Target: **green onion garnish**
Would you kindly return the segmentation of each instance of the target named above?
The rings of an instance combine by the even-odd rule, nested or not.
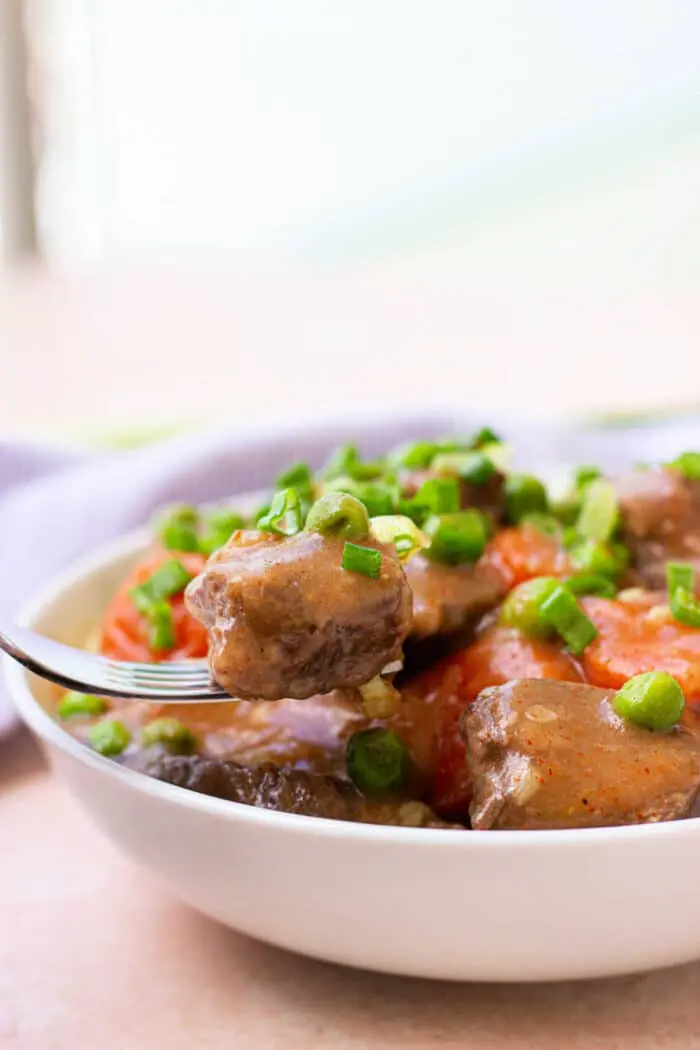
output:
[[[694,628],[700,628],[700,603],[689,589],[682,587],[676,587],[669,599],[670,610],[674,619],[681,624]]]
[[[181,562],[175,559],[171,559],[163,564],[143,583],[135,587],[130,591],[130,595],[140,612],[145,613],[151,604],[173,597],[182,592],[193,576]]]
[[[166,599],[152,603],[145,609],[141,610],[149,623],[149,642],[152,649],[156,651],[166,650],[175,647],[175,634],[172,608]]]
[[[597,636],[597,629],[579,606],[574,595],[566,586],[560,585],[541,603],[540,610],[543,620],[553,628],[574,655],[580,655]]]
[[[380,727],[355,732],[348,742],[346,753],[346,763],[349,776],[361,792],[370,796],[379,795],[402,786],[407,779],[410,769],[410,760],[408,750],[399,736],[391,730]]]
[[[310,493],[313,487],[313,477],[309,465],[303,462],[297,462],[291,466],[276,479],[275,489],[295,488],[300,493]]]
[[[582,489],[592,481],[596,480],[602,476],[602,472],[596,466],[585,465],[580,467],[575,471],[574,480],[574,485],[577,490]]]
[[[457,453],[441,453],[435,457],[432,467],[438,474],[451,474],[472,485],[483,485],[496,474],[496,467],[490,458],[484,453],[480,451]]]
[[[691,564],[682,562],[670,561],[666,563],[666,571],[667,587],[669,595],[672,595],[678,587],[680,587],[692,593],[694,590],[694,570]]]
[[[660,731],[671,729],[680,720],[685,704],[684,694],[678,682],[670,675],[665,672],[648,672],[631,677],[617,693],[612,702],[613,708],[619,717],[645,728]]]
[[[104,718],[89,730],[88,740],[92,748],[101,754],[109,757],[118,755],[124,751],[131,741],[131,734],[128,728],[121,722]]]
[[[410,518],[402,515],[389,515],[376,517],[370,520],[370,530],[374,538],[380,542],[394,544],[400,560],[405,562],[412,554],[430,545],[430,539],[424,532],[420,530]]]
[[[506,478],[505,487],[506,504],[508,519],[511,524],[518,524],[526,516],[535,513],[548,513],[548,500],[545,487],[538,479],[532,476],[521,474],[511,474]]]
[[[346,476],[340,476],[323,484],[323,492],[345,492],[354,497],[363,503],[370,517],[385,515],[392,513],[398,500],[396,486],[382,480],[372,481],[358,481]]]
[[[560,538],[562,534],[562,528],[561,524],[554,515],[550,514],[536,513],[526,514],[521,520],[521,525],[528,525],[549,536]]]
[[[199,548],[202,553],[209,555],[224,546],[236,530],[245,528],[246,521],[240,514],[228,508],[217,508],[206,514],[204,522],[204,528],[199,540]]]
[[[613,598],[617,593],[617,589],[610,579],[603,575],[589,574],[581,574],[571,575],[564,581],[567,587],[576,595],[594,595],[607,598]]]
[[[473,509],[453,513],[429,516],[423,527],[425,532],[432,540],[427,552],[428,557],[433,560],[449,564],[471,563],[477,560],[484,551],[488,538],[488,527],[484,515]]]
[[[459,510],[460,499],[458,482],[453,478],[431,478],[422,484],[414,498],[416,503],[424,507],[431,513],[436,514],[451,513]]]
[[[155,524],[155,530],[166,549],[184,552],[195,552],[199,550],[198,529],[199,516],[197,511],[194,507],[187,505],[177,505],[168,509],[156,517]]]
[[[576,525],[577,530],[583,538],[606,542],[612,535],[619,520],[619,510],[617,498],[613,485],[602,479],[596,479],[587,484],[583,493],[581,510]]]
[[[427,441],[419,441],[411,443],[406,443],[392,450],[387,457],[388,463],[393,466],[414,470],[421,470],[429,467],[437,450],[436,443]]]
[[[529,637],[544,638],[551,633],[551,626],[543,620],[541,613],[542,603],[560,588],[560,581],[553,577],[538,577],[526,581],[516,586],[507,596],[501,609],[499,620],[504,626],[514,627]]]
[[[302,528],[304,523],[300,497],[295,488],[286,488],[275,493],[269,505],[269,509],[257,519],[257,526],[260,530],[286,536],[296,535]]]
[[[666,571],[670,610],[674,619],[681,624],[694,628],[700,628],[700,603],[694,596],[695,575],[693,566],[687,563],[671,561],[667,563]]]
[[[667,465],[678,471],[690,480],[700,480],[700,452],[687,452],[680,455],[674,460]]]
[[[362,539],[369,535],[369,518],[365,506],[353,496],[343,492],[329,492],[313,504],[308,514],[305,527],[307,531],[317,532],[325,536],[333,536]]]
[[[353,445],[346,445],[336,450],[328,460],[321,472],[323,477],[329,479],[339,476],[345,475],[357,480],[369,480],[380,476],[383,471],[380,463],[362,463],[357,447]]]
[[[479,429],[470,439],[470,448],[479,449],[486,445],[497,444],[503,444],[503,439],[490,428],[485,426]]]
[[[78,716],[95,716],[103,714],[107,709],[107,702],[101,697],[88,694],[83,694],[71,691],[65,694],[59,703],[57,710],[59,718],[66,720]]]
[[[357,545],[347,541],[344,545],[341,564],[343,569],[376,579],[380,577],[381,572],[382,556],[381,552],[372,548]]]
[[[629,560],[629,551],[624,545],[616,543],[610,544],[590,539],[584,539],[575,534],[573,541],[567,536],[569,555],[575,568],[585,573],[609,576],[615,578],[621,575],[627,567]]]
[[[399,510],[419,525],[431,514],[453,513],[459,510],[460,502],[459,483],[456,478],[439,477],[429,479],[421,485],[413,498],[399,500]]]
[[[145,748],[159,744],[172,754],[191,754],[196,750],[197,742],[196,736],[190,729],[177,719],[172,717],[162,717],[153,720],[144,726],[141,735],[141,743]]]

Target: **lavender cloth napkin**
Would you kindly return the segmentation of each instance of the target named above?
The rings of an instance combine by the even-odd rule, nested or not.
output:
[[[351,439],[370,457],[399,441],[456,432],[466,433],[485,422],[472,412],[445,411],[317,421],[312,425],[293,420],[246,430],[219,429],[176,438],[125,452],[89,452],[77,448],[20,444],[0,440],[0,617],[7,620],[53,576],[89,550],[146,522],[156,508],[166,503],[181,500],[198,502],[223,498],[269,486],[276,473],[300,458],[317,468],[332,447]],[[563,462],[602,462],[615,470],[645,457],[668,458],[685,448],[700,447],[699,423],[696,419],[662,426],[606,429],[494,420],[518,450],[516,462],[543,471]],[[16,725],[16,717],[0,684],[0,735]]]

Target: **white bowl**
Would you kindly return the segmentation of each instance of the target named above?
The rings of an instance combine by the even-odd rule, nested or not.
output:
[[[367,826],[264,811],[186,791],[123,768],[73,739],[45,711],[51,688],[7,660],[6,679],[21,716],[47,746],[52,763],[102,830],[124,851],[155,873],[178,896],[205,914],[253,937],[317,958],[390,973],[455,980],[533,981],[597,977],[649,969],[700,958],[700,895],[697,891],[697,867],[700,856],[700,819],[656,825],[575,831],[478,833]],[[79,645],[94,627],[117,583],[146,546],[148,536],[139,532],[66,573],[23,612],[22,622],[62,641]]]

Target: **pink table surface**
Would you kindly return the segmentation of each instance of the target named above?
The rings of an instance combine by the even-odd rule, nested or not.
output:
[[[4,846],[0,868],[0,1047],[16,1050],[74,1050],[79,1047],[107,1050],[295,1050],[299,1048],[421,1048],[552,1050],[661,1050],[689,1050],[700,1045],[700,963],[645,975],[593,982],[535,986],[453,985],[375,975],[311,961],[263,945],[218,926],[173,899],[148,876],[116,853],[80,810],[61,783],[49,774],[33,741],[25,734],[0,746],[0,838]],[[455,907],[469,907],[469,901],[455,901]]]

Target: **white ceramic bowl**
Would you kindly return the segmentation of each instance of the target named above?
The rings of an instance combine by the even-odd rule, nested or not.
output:
[[[461,832],[365,826],[270,812],[211,798],[165,784],[123,768],[72,739],[45,711],[50,687],[7,660],[6,679],[21,716],[47,747],[52,763],[97,824],[125,852],[156,874],[177,896],[211,917],[257,938],[317,958],[391,973],[455,980],[524,981],[594,977],[643,970],[700,958],[700,895],[697,891],[697,868],[700,857],[700,820],[625,828],[543,832]],[[75,567],[49,588],[23,613],[21,621],[59,640],[78,645],[91,633],[117,583],[144,548],[148,538],[141,532]]]

